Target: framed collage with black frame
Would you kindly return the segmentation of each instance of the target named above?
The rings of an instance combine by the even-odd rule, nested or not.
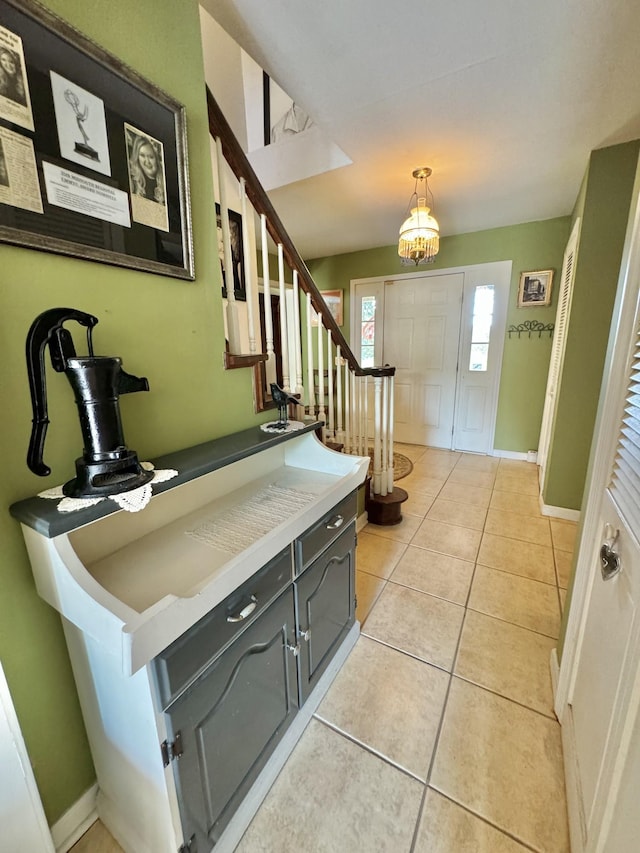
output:
[[[194,269],[187,161],[186,120],[184,107],[34,0],[0,0],[0,241],[193,281]]]

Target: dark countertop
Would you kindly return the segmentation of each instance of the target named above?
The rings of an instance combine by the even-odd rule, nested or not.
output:
[[[304,434],[315,431],[322,426],[322,422],[313,422],[298,430],[284,434],[266,433],[259,426],[164,455],[151,460],[156,469],[175,469],[179,474],[168,482],[153,484],[153,494],[158,494]],[[57,510],[58,501],[36,496],[10,505],[11,516],[50,539],[121,510],[114,501],[106,499],[86,508],[64,514]]]

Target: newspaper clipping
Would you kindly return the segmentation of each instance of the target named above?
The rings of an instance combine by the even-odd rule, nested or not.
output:
[[[22,43],[22,38],[5,28],[0,26],[0,118],[30,130],[34,131],[34,125]]]
[[[31,140],[21,135],[0,126],[0,202],[8,205],[43,214],[43,207],[38,178],[34,149]]]

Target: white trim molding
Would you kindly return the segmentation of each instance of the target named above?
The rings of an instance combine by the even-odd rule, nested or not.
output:
[[[96,806],[98,790],[97,782],[81,796],[61,817],[51,828],[51,833],[56,853],[67,853],[98,818]]]
[[[529,461],[528,452],[511,451],[507,450],[502,450],[494,448],[491,454],[492,456],[501,458],[525,461]]]
[[[539,498],[540,511],[543,516],[547,517],[556,518],[568,521],[579,522],[581,517],[581,513],[580,510],[575,510],[563,507],[559,507],[545,504],[541,494]]]

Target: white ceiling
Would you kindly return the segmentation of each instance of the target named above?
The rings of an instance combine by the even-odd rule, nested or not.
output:
[[[413,169],[431,165],[434,211],[444,236],[570,214],[592,149],[640,137],[640,1],[631,0],[371,0],[201,0],[202,5],[353,161],[351,165],[270,191],[269,196],[300,253],[307,258],[394,244],[414,186]]]

